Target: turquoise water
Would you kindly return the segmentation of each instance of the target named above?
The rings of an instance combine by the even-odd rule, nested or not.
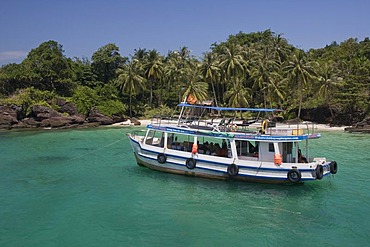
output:
[[[0,246],[176,246],[368,246],[370,239],[370,194],[369,190],[370,164],[370,135],[352,134],[339,132],[324,132],[322,138],[311,143],[311,154],[317,157],[323,156],[337,161],[339,166],[338,174],[322,181],[295,186],[255,184],[229,181],[218,181],[161,173],[137,166],[125,133],[131,129],[102,128],[89,130],[6,132],[0,133]]]

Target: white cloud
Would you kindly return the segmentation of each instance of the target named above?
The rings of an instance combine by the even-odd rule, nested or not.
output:
[[[28,53],[24,51],[7,51],[3,52],[0,52],[0,61],[9,61],[18,59],[26,57]]]

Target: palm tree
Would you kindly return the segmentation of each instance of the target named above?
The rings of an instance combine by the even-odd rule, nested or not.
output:
[[[214,81],[220,78],[220,72],[219,65],[218,61],[213,53],[206,53],[204,57],[203,63],[201,65],[201,72],[203,76],[203,77],[207,83],[211,84],[213,95],[215,102],[216,106],[218,106],[217,98],[215,88]]]
[[[250,98],[251,98],[251,90],[243,86],[243,84],[239,81],[237,81],[233,84],[236,86],[231,87],[230,90],[225,92],[225,99],[228,99],[228,105],[231,107],[248,107]]]
[[[134,54],[132,56],[132,60],[136,60],[142,63],[144,63],[147,56],[148,52],[144,47],[144,49],[140,48],[138,49],[134,49]]]
[[[183,78],[186,82],[181,98],[184,99],[190,94],[194,96],[197,100],[198,101],[202,101],[206,99],[207,99],[208,85],[207,83],[202,80],[203,79],[199,72],[200,71],[196,68],[188,68]]]
[[[273,98],[272,94],[275,93],[280,97],[283,96],[278,88],[278,83],[273,79],[277,78],[277,72],[279,68],[279,62],[273,51],[269,47],[268,45],[264,45],[255,49],[252,56],[254,61],[250,70],[252,79],[254,79],[254,86],[253,84],[254,89],[259,89],[263,94],[264,108],[267,104],[267,98],[271,99],[270,100],[270,107],[272,107],[272,98]]]
[[[323,98],[324,104],[328,106],[330,110],[332,117],[333,115],[331,104],[332,99],[334,94],[336,90],[340,85],[340,84],[343,80],[335,71],[335,67],[332,62],[327,62],[325,63],[320,65],[318,70],[319,82],[321,84],[318,91],[318,94]]]
[[[233,81],[235,88],[236,79],[237,75],[244,75],[245,72],[247,72],[247,62],[244,58],[244,52],[243,48],[239,45],[235,45],[233,44],[229,46],[224,46],[222,52],[219,57],[220,65],[219,63],[220,68],[224,71],[225,78],[226,78]]]
[[[280,64],[284,62],[287,58],[290,51],[289,45],[286,39],[281,36],[283,35],[279,34],[278,35],[272,38],[271,45],[274,52],[277,56]]]
[[[116,82],[119,87],[120,91],[129,94],[129,112],[131,118],[132,116],[132,97],[140,92],[140,90],[144,89],[145,85],[144,84],[145,79],[141,76],[141,72],[140,67],[138,61],[134,59],[130,63],[126,64],[121,68],[117,69],[117,72],[118,76]]]
[[[185,67],[189,62],[191,59],[190,51],[187,46],[186,48],[184,45],[184,47],[180,47],[180,49],[181,50],[177,51],[179,62],[181,65],[181,67]]]
[[[152,106],[153,96],[153,85],[155,81],[159,81],[161,79],[163,72],[163,65],[162,61],[163,59],[159,52],[154,49],[154,50],[149,51],[147,55],[147,61],[144,65],[146,78],[150,83],[150,93],[149,104],[150,108]]]
[[[251,99],[251,89],[244,87],[243,83],[239,80],[238,80],[233,84],[236,85],[232,87],[227,91],[225,93],[225,98],[228,102],[228,106],[233,107],[248,107]]]
[[[300,118],[301,111],[303,98],[303,86],[307,86],[307,82],[311,79],[315,77],[316,73],[313,67],[311,62],[306,61],[306,57],[304,52],[300,50],[297,53],[292,56],[292,60],[290,60],[284,68],[285,71],[288,77],[290,82],[297,87],[297,91],[299,99],[299,103],[298,116],[296,117]]]

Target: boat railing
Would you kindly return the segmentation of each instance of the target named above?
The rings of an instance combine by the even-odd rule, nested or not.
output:
[[[151,124],[155,124],[160,126],[162,124],[167,124],[176,123],[178,119],[178,117],[174,116],[165,116],[159,115],[156,115],[152,116],[151,120]]]
[[[142,139],[144,137],[144,133],[146,133],[146,130],[135,130],[127,134],[130,135],[132,138],[137,139]]]
[[[263,121],[259,120],[249,121],[243,121],[233,118],[217,118],[205,119],[194,117],[195,116],[190,117],[180,118],[177,116],[164,116],[154,115],[151,120],[151,124],[154,124],[160,126],[164,124],[176,125],[179,127],[198,130],[205,130],[217,132],[228,132],[251,133],[261,133]],[[317,124],[313,122],[288,122],[281,124],[273,122],[269,122],[268,127],[265,134],[270,135],[268,134],[276,135],[276,133],[291,135],[300,135],[307,134],[309,135],[317,133]],[[286,128],[291,129],[291,132],[280,132]],[[275,128],[278,132],[273,131]]]
[[[207,130],[215,132],[232,132],[249,133],[253,133],[257,132],[256,121],[251,122],[247,122],[240,120],[235,120],[235,118],[221,118],[217,119],[211,118],[213,119],[184,119],[179,122],[178,126],[180,127],[198,130]]]
[[[316,133],[317,129],[317,124],[313,122],[298,122],[296,123],[288,123],[288,127],[297,129],[297,132],[299,132],[300,130],[304,131],[302,132],[308,134],[312,134]]]

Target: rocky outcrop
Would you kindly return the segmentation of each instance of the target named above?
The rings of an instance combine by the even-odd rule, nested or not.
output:
[[[0,129],[9,129],[32,128],[61,128],[84,127],[95,127],[101,125],[109,125],[118,122],[124,121],[124,117],[116,116],[113,118],[103,115],[95,108],[86,116],[78,113],[77,109],[73,103],[67,102],[63,99],[57,99],[57,107],[59,107],[57,111],[49,107],[37,105],[33,106],[30,113],[25,117],[22,116],[22,108],[14,105],[6,106],[0,106]]]
[[[49,107],[36,105],[32,107],[32,110],[30,114],[30,117],[34,118],[37,121],[41,121],[45,119],[49,119],[53,117],[58,117],[62,116],[62,114],[50,108]]]
[[[354,125],[362,121],[365,117],[365,112],[360,111],[356,109],[348,109],[344,110],[333,107],[332,108],[326,107],[316,107],[318,108],[302,109],[301,114],[301,119],[305,121],[315,122],[321,124],[330,124],[330,126],[347,126]],[[296,111],[297,114],[297,110]]]
[[[345,128],[345,131],[352,132],[370,133],[370,117],[367,117],[362,121],[350,127]]]
[[[101,124],[102,125],[109,125],[114,123],[112,118],[106,116],[100,113],[99,112],[95,107],[88,115],[87,120],[89,123],[93,122],[97,122]]]
[[[13,125],[18,123],[19,121],[18,119],[20,115],[21,109],[20,107],[13,105],[9,105],[11,106],[0,106],[0,128],[8,128]]]
[[[58,98],[56,101],[56,103],[60,108],[59,112],[63,113],[67,113],[72,116],[75,115],[79,114],[78,113],[77,107],[72,103],[70,102],[68,102],[61,98]]]
[[[13,126],[10,127],[15,128],[54,128],[69,127],[79,125],[85,124],[85,117],[82,115],[73,115],[71,116],[67,114],[58,112],[48,107],[44,106],[39,106],[37,105],[32,108],[31,112],[28,117],[23,119]]]
[[[137,118],[132,117],[131,119],[130,117],[130,122],[134,124],[133,125],[137,126],[142,124],[141,123],[141,122],[136,119]]]

